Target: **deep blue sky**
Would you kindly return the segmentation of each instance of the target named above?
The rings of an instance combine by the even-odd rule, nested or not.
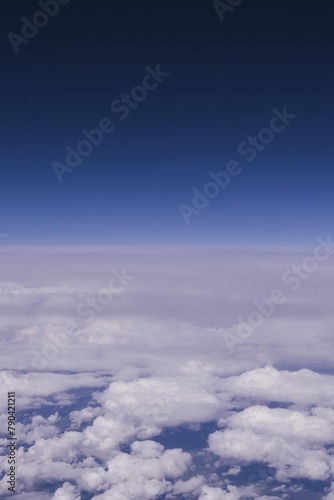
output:
[[[316,237],[331,234],[333,226],[333,141],[334,89],[333,56],[334,52],[333,9],[330,1],[280,0],[245,0],[221,22],[210,0],[165,2],[124,0],[120,2],[70,0],[47,25],[15,54],[7,37],[8,32],[21,33],[23,15],[30,19],[40,8],[35,0],[16,0],[1,5],[2,119],[1,144],[1,216],[0,233],[8,233],[7,244],[200,244],[247,245],[313,245]],[[209,179],[209,170],[220,171],[230,159],[239,159],[244,171],[187,226],[178,209],[179,202],[191,204],[193,187],[202,188]],[[64,162],[66,144],[74,147],[82,138],[81,130],[95,128],[104,117],[112,118],[116,128],[72,173],[65,175],[60,184],[50,164],[54,161]],[[249,164],[236,152],[239,143],[268,125],[274,108],[283,109],[284,105],[298,117]],[[123,122],[110,109],[111,102],[141,83],[148,65],[154,68],[158,62],[169,75]]]

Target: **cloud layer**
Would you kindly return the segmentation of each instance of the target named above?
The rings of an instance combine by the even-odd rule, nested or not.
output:
[[[18,453],[19,475],[19,498],[138,500],[170,498],[192,499],[308,498],[307,480],[320,482],[314,498],[332,498],[334,433],[333,316],[330,298],[333,294],[333,266],[331,260],[325,262],[284,303],[231,356],[222,333],[240,317],[253,310],[253,300],[263,300],[280,282],[282,273],[303,260],[310,251],[235,251],[219,249],[181,248],[15,249],[9,254],[5,248],[1,249],[4,264],[0,286],[1,321],[0,423],[6,429],[6,392],[15,389],[18,403],[17,430],[20,436]],[[193,446],[159,444],[160,437],[183,429],[193,433]],[[107,295],[114,272],[122,274],[122,269],[134,278]],[[0,440],[2,471],[7,472],[6,435]],[[265,467],[266,475],[247,477],[249,467]],[[0,497],[7,498],[6,477],[0,481]],[[77,313],[88,309],[94,310],[94,315]],[[201,445],[195,444],[201,435]]]

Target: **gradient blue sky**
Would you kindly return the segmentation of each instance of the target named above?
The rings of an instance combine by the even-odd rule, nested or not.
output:
[[[313,245],[316,237],[328,235],[332,229],[333,200],[332,129],[333,103],[333,8],[329,2],[279,1],[256,0],[243,2],[221,22],[210,1],[156,2],[83,2],[72,0],[32,39],[15,54],[7,38],[7,32],[21,33],[21,16],[31,17],[39,9],[36,1],[25,0],[1,6],[2,40],[0,50],[3,71],[1,100],[2,126],[0,155],[2,164],[1,221],[0,232],[8,233],[7,244],[64,244],[170,244],[294,246]],[[75,147],[82,138],[80,130],[95,128],[101,118],[113,116],[109,106],[112,101],[142,82],[147,64],[153,67],[158,64],[171,75],[122,121],[115,117],[116,130],[59,184],[51,165],[52,161],[64,161],[66,144]],[[191,203],[193,187],[201,189],[209,179],[208,172],[222,170],[230,159],[239,159],[244,170],[202,213],[193,217],[188,227],[178,211],[178,203]],[[298,117],[250,164],[236,152],[239,143],[269,124],[273,107],[281,109],[285,106]]]

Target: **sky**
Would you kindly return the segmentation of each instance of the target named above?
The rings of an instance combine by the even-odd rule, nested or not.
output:
[[[334,500],[334,424],[333,261],[334,255],[332,169],[333,8],[329,1],[231,0],[164,2],[49,0],[19,0],[0,4],[2,81],[1,106],[2,127],[0,154],[2,165],[0,213],[0,498],[8,500]],[[15,392],[15,404],[8,399],[8,392]]]
[[[22,42],[23,16],[29,21],[40,8],[36,2],[30,0],[1,5],[2,32],[1,57],[3,69],[1,107],[2,112],[1,161],[3,165],[1,206],[2,220],[0,231],[8,235],[7,245],[110,245],[139,244],[255,246],[312,246],[315,237],[328,232],[331,226],[333,169],[331,163],[331,131],[333,72],[332,6],[329,2],[245,1],[223,13],[210,2],[117,2],[65,2],[53,18]],[[104,117],[112,120],[114,129],[82,159],[77,167],[60,175],[61,183],[52,165],[54,161],[65,165],[66,145],[75,148],[85,138],[81,131],[95,129]],[[230,160],[238,161],[242,171],[203,208],[183,217],[180,205],[193,209],[194,187],[201,192],[211,179],[209,173],[223,171]],[[295,116],[284,130],[275,133],[268,144],[260,143],[254,159],[247,161],[252,155],[238,152],[239,145],[269,126],[274,108],[282,113],[286,105],[288,114]],[[158,67],[166,76],[138,102],[128,112],[112,111],[111,104],[141,85],[149,67],[154,70]],[[145,95],[136,89],[140,100]]]

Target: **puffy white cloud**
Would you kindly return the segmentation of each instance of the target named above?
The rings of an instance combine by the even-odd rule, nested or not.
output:
[[[74,428],[78,428],[83,423],[90,422],[96,418],[98,416],[102,414],[102,410],[101,407],[88,407],[81,410],[76,410],[71,412],[70,414],[70,418],[72,422],[72,427]]]
[[[205,485],[202,488],[199,500],[245,500],[253,498],[259,498],[252,487],[245,487],[239,488],[235,486],[229,485],[223,489],[219,487],[212,487]]]
[[[269,365],[263,368],[258,368],[244,373],[237,376],[233,376],[222,380],[220,388],[225,389],[235,397],[240,398],[248,398],[254,400],[260,400],[273,401],[281,403],[288,403],[303,407],[310,407],[314,405],[334,407],[334,376],[330,375],[321,375],[310,370],[306,369],[295,371],[280,371]]]
[[[74,486],[67,482],[65,482],[62,487],[57,489],[53,497],[53,500],[80,500],[81,496],[80,495]]]
[[[99,388],[104,387],[108,384],[104,379],[103,374],[99,373],[94,374],[88,373],[63,374],[57,373],[20,373],[20,374],[7,371],[2,371],[0,374],[0,408],[4,408],[6,404],[5,397],[8,391],[15,391],[19,400],[20,409],[44,405],[52,398],[65,392],[81,388]]]
[[[191,464],[191,456],[179,449],[166,450],[159,444],[152,441],[134,441],[131,446],[131,454],[121,453],[108,462],[107,479],[112,486],[105,492],[100,495],[94,496],[94,500],[107,500],[111,498],[118,500],[149,500],[154,498],[167,492],[171,489],[171,483],[168,479],[174,479],[183,475]]]
[[[189,424],[206,422],[215,419],[222,404],[220,400],[214,392],[215,388],[212,383],[211,392],[206,380],[200,381],[189,380],[185,377],[153,377],[127,382],[116,381],[112,383],[107,390],[97,397],[98,402],[102,404],[103,414],[96,417],[91,427],[87,427],[84,432],[87,446],[97,447],[97,445],[102,449],[114,448],[131,438],[135,437],[146,439],[160,433],[164,426],[177,426],[185,423]]]
[[[330,490],[327,495],[323,496],[322,499],[325,500],[334,500],[334,482],[332,482]]]
[[[45,439],[56,436],[59,432],[59,429],[56,424],[59,419],[58,413],[57,413],[47,418],[47,419],[39,415],[33,416],[30,423],[26,425],[23,425],[19,422],[17,423],[16,428],[18,433],[22,436],[24,436],[24,441],[29,444],[34,443],[40,439]]]
[[[227,428],[222,431],[217,431],[209,436],[209,446],[211,451],[219,456],[244,462],[264,462],[276,469],[276,478],[283,481],[291,477],[325,480],[331,476],[331,456],[326,449],[326,445],[334,444],[334,410],[328,409],[313,409],[310,414],[279,408],[270,409],[262,406],[253,406],[232,415],[220,423]]]
[[[205,481],[205,477],[199,475],[187,480],[181,480],[183,479],[178,480],[174,483],[172,491],[172,495],[183,495],[191,493],[193,496],[198,495],[201,489],[201,487]]]

